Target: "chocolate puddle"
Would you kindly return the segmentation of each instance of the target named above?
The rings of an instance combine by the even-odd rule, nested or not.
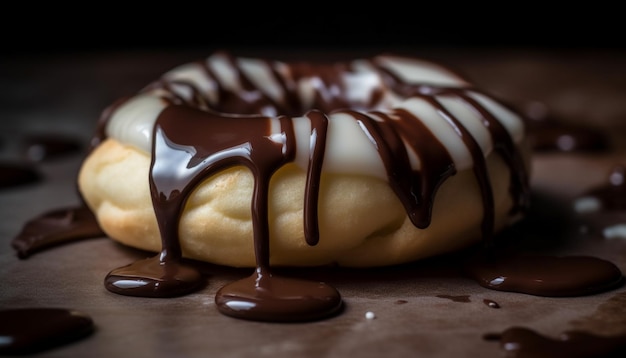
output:
[[[522,358],[604,358],[623,357],[626,352],[626,335],[610,336],[601,336],[581,331],[565,331],[558,339],[547,337],[531,329],[522,327],[512,327],[499,334],[488,334],[483,338],[490,341],[499,341],[502,348],[508,353],[507,357]]]
[[[183,263],[179,260],[170,259],[166,262],[158,256],[134,262],[126,266],[111,271],[105,278],[105,286],[109,291],[120,294],[129,296],[150,297],[158,297],[162,298],[182,296],[195,291],[203,287],[205,279],[198,270],[191,266]]]
[[[257,269],[254,274],[244,279],[228,284],[220,289],[216,294],[215,301],[221,313],[238,318],[277,322],[311,321],[329,317],[339,312],[343,306],[341,296],[337,290],[331,286],[322,282],[318,282],[272,275],[272,273]]]
[[[545,255],[532,255],[519,254],[515,255],[501,255],[486,257],[481,255],[477,258],[468,260],[464,268],[466,273],[480,285],[493,290],[515,292],[540,296],[559,297],[583,296],[610,290],[621,286],[624,282],[624,278],[620,269],[610,262],[602,259],[588,256],[567,256],[561,257]]]
[[[60,346],[83,338],[91,334],[95,328],[92,318],[81,312],[59,308],[20,308],[0,310],[0,354],[15,355],[34,354]]]

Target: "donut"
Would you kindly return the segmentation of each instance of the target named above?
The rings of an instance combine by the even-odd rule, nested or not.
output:
[[[478,244],[491,245],[498,233],[523,217],[529,198],[528,184],[530,151],[522,115],[447,66],[421,58],[392,54],[338,61],[293,61],[238,56],[220,50],[200,60],[177,66],[129,97],[118,100],[102,112],[92,146],[78,173],[78,190],[107,236],[125,246],[232,267],[279,266],[311,266],[376,267],[406,263],[467,248]]]

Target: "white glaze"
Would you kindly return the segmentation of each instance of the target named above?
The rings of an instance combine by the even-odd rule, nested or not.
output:
[[[445,112],[449,112],[462,123],[476,140],[485,155],[493,150],[493,142],[480,115],[460,97],[440,96],[433,97],[446,109],[442,111],[420,97],[403,98],[387,90],[379,102],[373,105],[373,109],[403,108],[416,116],[434,133],[449,152],[458,171],[473,166],[471,154]],[[374,90],[381,87],[381,77],[372,64],[384,67],[409,83],[461,87],[468,87],[469,83],[443,67],[427,61],[391,56],[378,56],[371,61],[357,60],[352,63],[354,72],[345,75],[346,92],[341,95],[356,104],[368,102]],[[343,113],[329,114],[329,126],[326,155],[324,159],[324,171],[368,175],[386,179],[386,172],[372,140],[367,135],[351,115]],[[162,98],[163,90],[151,90],[144,92],[120,106],[113,114],[106,130],[107,135],[123,143],[135,146],[149,155],[151,151],[152,129],[157,118],[166,105]],[[217,84],[210,79],[198,63],[181,65],[164,74],[163,78],[173,82],[189,82],[204,92],[209,106],[219,102]],[[253,59],[237,59],[237,65],[258,88],[274,100],[283,100],[286,96],[265,62]],[[516,143],[520,143],[524,134],[523,122],[519,116],[490,97],[467,89],[467,93],[501,122]],[[219,79],[220,85],[234,91],[241,91],[242,87],[232,63],[221,53],[208,58],[206,63]],[[295,163],[305,169],[308,165],[310,147],[309,142],[311,128],[308,120],[301,118],[293,118],[297,144]],[[295,85],[301,98],[310,104],[315,94],[315,88],[321,85],[318,77],[307,77],[299,80]],[[170,89],[183,98],[190,98],[189,86],[175,85]],[[409,149],[409,155],[414,169],[419,170],[420,158]],[[287,65],[277,62],[275,68],[286,76],[286,81],[290,81]],[[278,115],[267,109],[263,114],[272,117]],[[280,135],[278,125],[274,125],[276,137]]]

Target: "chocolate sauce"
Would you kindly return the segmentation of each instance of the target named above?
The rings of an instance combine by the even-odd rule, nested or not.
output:
[[[492,308],[499,309],[501,306],[496,302],[490,299],[483,299],[483,303],[489,307]]]
[[[96,219],[90,209],[83,205],[78,206],[56,209],[44,213],[30,220],[25,224],[20,232],[12,241],[11,245],[17,251],[18,257],[23,259],[28,257],[38,251],[62,244],[82,239],[101,237],[105,236]]]
[[[22,138],[21,143],[22,156],[27,160],[35,162],[60,158],[74,154],[78,154],[82,152],[82,143],[76,139],[58,134],[32,134]]]
[[[601,336],[581,331],[567,331],[562,334],[556,339],[548,337],[528,328],[520,327],[512,327],[499,334],[490,334],[483,337],[487,340],[500,342],[500,346],[508,353],[507,357],[524,358],[536,358],[540,357],[561,358],[594,358],[623,357],[626,352],[626,335],[608,336]]]
[[[0,163],[0,189],[20,186],[35,183],[40,181],[42,177],[38,170],[28,165],[24,164],[12,163],[6,162],[4,163]]]
[[[12,309],[0,310],[0,354],[16,355],[33,354],[61,346],[88,336],[95,330],[93,319],[82,312],[60,308],[18,308]]]
[[[542,255],[530,255],[519,254],[515,255],[499,255],[486,257],[482,255],[468,261],[465,267],[466,273],[480,285],[493,290],[515,292],[542,296],[557,297],[580,296],[598,293],[616,288],[623,284],[624,280],[622,273],[619,268],[612,263],[603,259],[587,256],[567,256],[561,257]]]
[[[460,302],[467,303],[471,302],[470,297],[469,295],[445,295],[441,294],[443,295],[438,295],[435,297],[449,299],[453,301],[454,302]]]
[[[203,287],[205,282],[204,278],[196,268],[182,262],[178,259],[175,260],[170,258],[166,261],[158,256],[134,262],[126,266],[112,270],[105,278],[105,287],[110,291],[118,294],[130,296],[167,298],[185,295],[195,291]]]

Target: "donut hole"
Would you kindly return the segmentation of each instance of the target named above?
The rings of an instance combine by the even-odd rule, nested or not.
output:
[[[216,56],[210,62],[193,64],[177,68],[167,74],[159,81],[146,88],[148,90],[163,88],[174,95],[173,100],[195,107],[227,114],[276,116],[281,115],[300,117],[312,110],[318,110],[324,113],[329,113],[345,109],[364,111],[392,108],[399,98],[392,87],[395,81],[358,63],[326,63],[292,62],[283,66],[279,63],[271,64],[263,60],[247,59],[232,59],[227,56]]]

